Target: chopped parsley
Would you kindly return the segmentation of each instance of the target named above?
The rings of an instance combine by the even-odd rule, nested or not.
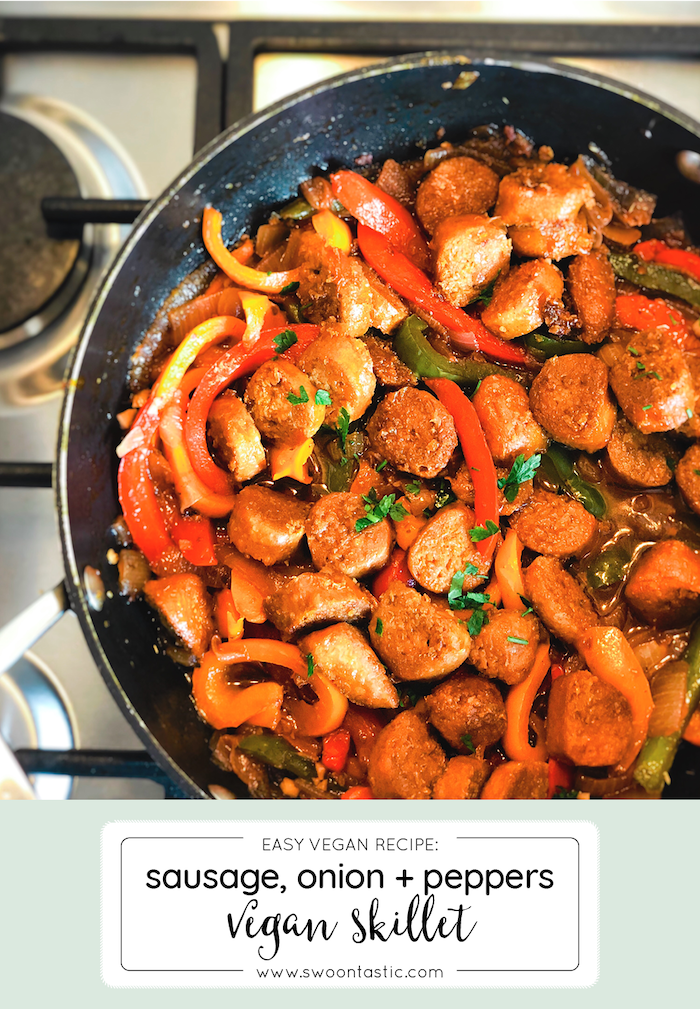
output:
[[[542,456],[534,453],[527,461],[523,454],[518,454],[507,476],[497,480],[498,488],[502,490],[506,501],[513,503],[517,496],[520,485],[533,479],[536,472],[540,465]]]
[[[302,385],[299,391],[299,395],[295,395],[294,393],[289,393],[287,396],[287,400],[293,405],[301,405],[309,402],[309,396],[304,386]]]
[[[299,282],[293,281],[288,284],[281,289],[280,294],[282,295],[291,294],[295,292],[299,287]]]
[[[661,380],[661,377],[658,371],[653,371],[649,374],[658,380]]]
[[[686,413],[689,419],[692,419],[693,417],[693,413],[692,409],[688,408],[686,408]]]
[[[521,616],[523,617],[533,612],[534,612],[533,607],[529,606],[522,612]]]
[[[379,500],[376,491],[373,487],[368,495],[362,495],[365,506],[366,515],[356,520],[355,527],[355,533],[361,532],[370,526],[379,523],[384,520],[387,516],[398,522],[407,516],[408,512],[403,505],[396,503],[396,494],[385,495]]]
[[[528,639],[513,635],[507,635],[507,641],[513,643],[519,644],[521,645],[525,645],[529,644]]]
[[[676,460],[672,457],[666,457],[665,460],[666,464],[671,471],[671,472],[675,472],[678,464]]]
[[[467,749],[469,753],[476,753],[476,748],[472,739],[471,734],[468,733],[461,736],[460,740],[463,746]]]
[[[500,269],[493,280],[473,299],[472,303],[482,302],[487,308],[492,301],[495,284],[500,273]]]
[[[643,411],[647,411],[651,409],[653,405],[649,404],[647,405],[645,405],[642,407]]]
[[[378,637],[381,637],[383,634],[383,622],[381,618],[377,618],[375,626],[375,632]]]
[[[452,577],[448,594],[448,603],[451,609],[463,609],[467,608],[467,604],[463,600],[463,584],[466,576],[478,576],[479,574],[477,567],[471,563],[467,563],[464,570],[456,572]]]
[[[307,666],[307,679],[313,675],[315,670],[315,666],[313,656],[309,653],[306,658]]]
[[[694,469],[693,471],[695,475],[696,475],[700,476],[700,469]]]
[[[669,318],[671,322],[675,325],[679,325],[680,324],[680,320],[676,318],[675,318],[673,314],[669,313]]]
[[[403,684],[400,689],[400,695],[399,708],[405,708],[409,706],[413,707],[423,698],[428,691],[432,689],[432,684],[427,685],[415,683]]]
[[[487,613],[482,609],[475,609],[468,621],[467,624],[468,631],[471,637],[477,636],[485,625],[488,624],[489,620]]]
[[[499,526],[491,520],[487,520],[485,526],[476,526],[469,531],[469,534],[472,542],[480,542],[499,532]]]
[[[330,395],[327,391],[323,389],[319,389],[316,393],[315,398],[315,404],[318,405],[328,406],[332,405],[332,400]]]
[[[483,379],[479,379],[473,393],[472,394],[472,398],[475,396],[479,389],[482,383]]]
[[[630,354],[635,357],[639,357],[640,353],[638,350],[632,347],[628,348]]]
[[[292,346],[297,343],[298,339],[295,333],[292,330],[288,329],[274,337],[273,341],[277,349],[278,355],[283,353]]]
[[[551,799],[577,799],[579,794],[579,790],[573,789],[567,790],[562,785],[557,785]]]
[[[376,472],[380,472],[382,470],[387,466],[388,462],[385,458],[380,464],[376,466]]]
[[[642,372],[646,371],[646,368],[644,364],[640,361],[636,361],[636,367],[638,371]]]
[[[487,576],[480,576],[475,565],[467,563],[463,571],[458,571],[453,575],[448,593],[448,604],[451,609],[456,610],[474,609],[467,623],[467,627],[470,635],[475,637],[488,622],[488,615],[482,607],[491,600],[488,593],[472,591],[464,591],[464,580],[466,576],[479,576],[482,580]]]
[[[420,481],[416,480],[406,485],[405,489],[408,494],[415,496],[419,494],[421,490],[421,485]]]
[[[336,427],[340,442],[341,449],[344,455],[346,451],[346,443],[349,432],[350,420],[350,415],[345,407],[341,407],[338,417]]]

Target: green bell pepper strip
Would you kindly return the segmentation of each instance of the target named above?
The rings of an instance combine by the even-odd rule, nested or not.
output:
[[[700,283],[691,277],[669,267],[650,261],[643,261],[631,254],[611,252],[609,258],[610,263],[616,275],[638,286],[653,290],[658,290],[682,299],[695,306],[700,308]]]
[[[524,339],[525,344],[534,356],[547,359],[554,356],[570,354],[591,352],[591,346],[581,341],[571,340],[560,340],[536,331],[527,335]]]
[[[578,473],[568,453],[559,444],[552,444],[542,459],[540,469],[549,479],[580,503],[586,510],[599,519],[605,515],[607,506],[604,497],[597,488],[583,480]]]
[[[316,212],[304,197],[299,197],[283,207],[279,212],[280,216],[283,220],[304,220],[309,218]]]
[[[680,728],[674,733],[668,736],[648,738],[644,744],[638,758],[633,777],[649,793],[659,793],[663,788],[677,751],[683,733],[700,700],[700,621],[697,621],[692,629],[688,646],[683,656],[688,665],[686,685],[686,713]]]
[[[631,564],[631,554],[628,548],[623,545],[615,544],[603,550],[588,568],[586,573],[588,584],[594,589],[609,588],[619,583],[624,579]]]
[[[523,374],[488,362],[468,360],[450,361],[432,347],[424,334],[427,324],[415,315],[411,315],[402,324],[394,337],[393,348],[400,360],[420,378],[447,378],[459,384],[475,386],[478,382],[489,375],[503,375],[522,383],[524,379]]]
[[[312,780],[316,775],[315,763],[295,750],[280,737],[272,735],[251,735],[239,740],[238,749],[268,765],[279,769],[306,780]]]

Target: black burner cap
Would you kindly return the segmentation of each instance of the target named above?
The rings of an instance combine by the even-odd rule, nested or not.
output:
[[[0,111],[0,294],[0,333],[13,328],[33,316],[54,297],[69,275],[79,254],[81,241],[75,237],[52,237],[41,213],[41,199],[46,196],[80,196],[79,185],[71,166],[56,145],[36,127],[11,115]]]

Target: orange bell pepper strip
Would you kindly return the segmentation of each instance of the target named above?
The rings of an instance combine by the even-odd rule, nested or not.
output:
[[[396,503],[402,505],[406,510],[409,513],[399,521],[394,522],[396,541],[400,548],[407,551],[413,543],[422,529],[427,523],[428,520],[422,516],[415,516],[410,513],[410,503],[406,497],[398,498]]]
[[[324,209],[312,216],[312,224],[317,234],[330,246],[337,249],[347,255],[350,253],[352,244],[352,235],[346,222],[339,218],[328,209]]]
[[[523,546],[519,540],[514,529],[510,529],[507,533],[504,541],[497,551],[495,559],[495,571],[505,609],[522,610],[525,605],[522,600],[525,594],[521,562],[521,558]]]
[[[548,754],[544,741],[540,739],[535,747],[529,745],[529,723],[532,706],[536,695],[550,667],[549,643],[544,643],[539,646],[531,671],[523,682],[511,687],[505,701],[507,727],[502,740],[504,749],[509,759],[517,761],[547,761]]]
[[[700,709],[697,709],[692,715],[682,735],[683,739],[695,746],[700,746]]]
[[[205,654],[199,667],[194,670],[192,681],[193,696],[198,713],[215,729],[236,728],[245,722],[275,730],[279,722],[284,691],[282,685],[275,682],[258,683],[248,687],[235,686],[229,682],[228,676],[231,663],[221,659],[211,651]]]
[[[221,234],[222,214],[210,206],[204,209],[202,224],[202,232],[204,244],[210,256],[223,272],[235,283],[242,287],[270,294],[278,294],[286,287],[298,279],[298,270],[269,273],[265,273],[244,265],[236,257],[224,244]]]
[[[224,640],[237,640],[243,637],[245,620],[238,612],[230,589],[223,589],[217,592],[214,609],[215,620],[219,636]]]
[[[620,771],[628,770],[646,739],[650,718],[654,705],[648,681],[630,645],[621,630],[616,627],[599,626],[591,628],[579,636],[576,645],[591,672],[621,692],[630,705],[633,721],[633,737],[627,751],[618,765]]]
[[[314,449],[313,439],[307,439],[299,444],[274,446],[270,448],[268,454],[271,479],[275,481],[287,477],[306,484],[311,482],[312,478],[308,471],[307,463]]]
[[[425,379],[425,384],[430,388],[452,416],[463,453],[472,478],[475,496],[474,511],[477,525],[486,531],[489,525],[498,527],[499,521],[497,478],[492,455],[475,409],[470,400],[455,382],[449,379]],[[476,542],[477,549],[485,557],[490,557],[496,545],[496,529],[494,533]]]

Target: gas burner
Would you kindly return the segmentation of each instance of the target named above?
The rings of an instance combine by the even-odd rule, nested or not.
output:
[[[0,417],[16,413],[27,406],[36,407],[58,396],[62,390],[62,379],[68,354],[76,341],[101,276],[128,234],[128,228],[112,224],[86,225],[80,230],[46,223],[41,212],[41,199],[49,196],[98,198],[144,198],[147,194],[141,175],[118,140],[85,112],[59,100],[26,95],[6,95],[0,105],[0,170],[4,183],[0,197],[0,220],[11,222],[3,232],[0,247]]]

